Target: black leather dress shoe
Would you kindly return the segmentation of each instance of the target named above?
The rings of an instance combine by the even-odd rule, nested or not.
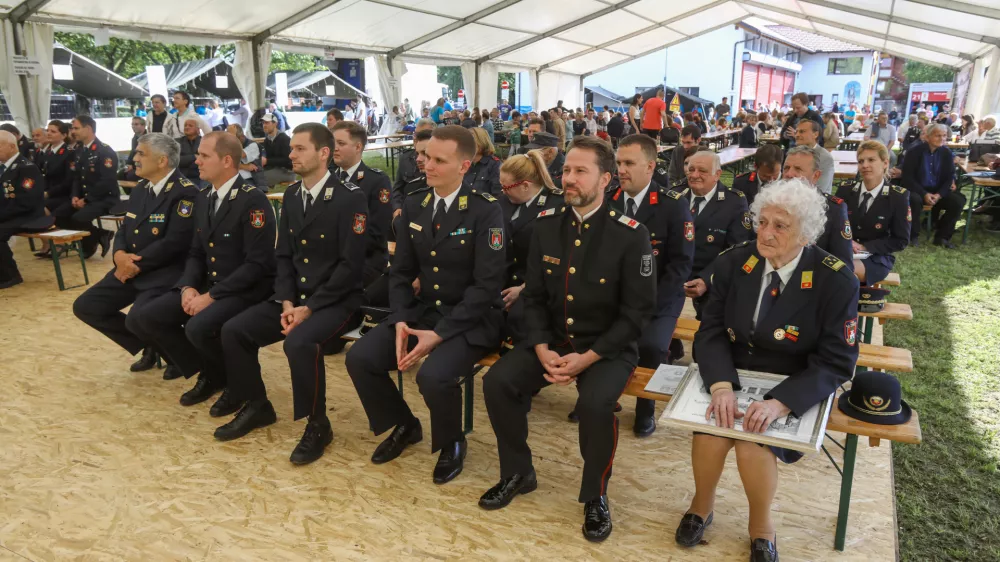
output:
[[[686,513],[683,517],[675,533],[675,540],[680,546],[691,547],[699,545],[703,538],[706,528],[712,523],[714,513],[709,514],[707,520],[703,520],[699,515],[692,513]]]
[[[467,451],[467,442],[464,437],[460,440],[452,443],[442,448],[437,462],[433,471],[433,480],[435,484],[443,484],[452,480],[460,474],[464,467],[464,461]]]
[[[163,380],[172,380],[183,377],[182,371],[177,367],[173,365],[167,365],[164,371]]]
[[[633,431],[636,436],[642,438],[648,437],[654,433],[656,428],[656,421],[654,415],[645,416],[637,417],[634,424]]]
[[[764,539],[758,538],[752,540],[751,547],[750,562],[778,562],[779,558],[775,543]]]
[[[218,400],[214,403],[210,409],[210,416],[215,417],[219,417],[231,415],[239,411],[242,405],[242,402],[234,398],[232,393],[230,393],[228,388],[226,388]]]
[[[208,377],[200,376],[195,386],[190,390],[184,393],[180,399],[180,404],[184,406],[192,406],[203,402],[209,399],[215,394],[223,390],[224,385],[211,381]]]
[[[130,372],[139,372],[149,370],[155,367],[159,356],[157,352],[151,348],[145,348],[140,359],[134,362],[130,367]]]
[[[233,420],[215,430],[214,437],[220,441],[229,441],[245,436],[253,430],[270,425],[276,422],[276,414],[271,403],[266,399],[261,401],[247,402],[237,414]]]
[[[408,445],[419,443],[422,439],[422,428],[418,419],[414,418],[409,422],[400,425],[393,429],[389,436],[377,447],[371,459],[374,464],[382,464],[390,461],[398,457]]]
[[[101,250],[101,258],[105,257],[112,245],[113,236],[110,231],[102,231],[100,238],[99,243]]]
[[[46,249],[48,250],[37,252],[33,256],[43,259],[51,259],[52,257],[51,249]]]
[[[935,246],[939,246],[948,249],[956,249],[956,246],[949,240],[940,239],[936,239],[933,243]]]
[[[509,478],[501,479],[499,483],[490,489],[482,495],[478,503],[481,508],[488,510],[497,510],[507,506],[517,495],[529,493],[537,489],[537,482],[536,475],[533,470],[529,475],[525,476],[516,474]]]
[[[612,523],[607,496],[599,496],[601,497],[586,502],[584,509],[585,519],[582,529],[585,537],[588,541],[595,542],[602,542],[612,533]]]
[[[311,421],[307,424],[303,436],[293,451],[290,457],[290,462],[296,465],[303,465],[311,463],[317,460],[323,455],[325,447],[333,442],[333,433],[328,419],[324,418],[321,420],[315,421]]]

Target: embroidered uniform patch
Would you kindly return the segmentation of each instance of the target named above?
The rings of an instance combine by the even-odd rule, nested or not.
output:
[[[107,168],[112,168],[113,166],[113,162],[111,158],[106,158],[104,162],[104,166]]]
[[[379,192],[379,201],[384,204],[390,202],[390,193],[388,189],[383,188]]]
[[[503,228],[490,228],[489,233],[489,247],[494,250],[499,250],[503,249]]]
[[[687,241],[693,241],[695,236],[695,230],[693,222],[684,222],[684,236]]]
[[[841,234],[844,239],[851,240],[852,238],[852,233],[850,224],[849,220],[845,220],[844,226],[841,232]]]
[[[31,189],[34,185],[34,181],[30,178],[26,178],[22,183],[22,187],[25,189]]]
[[[187,218],[191,216],[193,208],[193,202],[185,200],[181,200],[178,204],[177,213],[181,218]]]
[[[353,231],[357,234],[364,234],[366,227],[366,220],[367,218],[365,214],[358,213],[354,215]]]
[[[844,327],[844,333],[845,339],[848,345],[854,346],[856,342],[857,330],[857,318],[854,318],[845,322]]]
[[[652,275],[653,270],[652,265],[653,257],[651,253],[646,255],[642,255],[641,260],[640,275],[644,277],[648,277]]]
[[[747,212],[744,212],[742,220],[742,223],[745,229],[752,230],[753,226],[751,213]]]
[[[912,222],[912,212],[910,208],[908,207],[907,211],[907,215],[906,219],[908,223]]]
[[[260,210],[255,210],[251,212],[250,218],[251,226],[254,228],[262,228],[265,224],[265,216],[264,211]]]

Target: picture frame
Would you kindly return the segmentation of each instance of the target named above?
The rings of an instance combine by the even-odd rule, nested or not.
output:
[[[742,430],[742,420],[735,420],[733,429],[716,426],[713,418],[706,420],[705,413],[711,401],[711,395],[705,389],[698,364],[692,362],[660,419],[664,424],[672,427],[799,451],[805,453],[816,452],[821,449],[835,394],[833,393],[818,404],[811,408],[801,417],[789,414],[772,422],[770,427],[763,433],[750,433]],[[765,395],[787,377],[783,375],[738,369],[737,373],[740,378],[742,389],[736,392],[738,409],[744,413],[751,402],[763,400]]]

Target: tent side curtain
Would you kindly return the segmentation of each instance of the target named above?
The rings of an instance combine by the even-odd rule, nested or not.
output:
[[[54,53],[53,45],[54,35],[53,25],[29,22],[23,25],[23,41],[26,48],[28,57],[39,61],[40,69],[38,75],[31,75],[27,76],[28,94],[32,102],[28,104],[28,115],[31,127],[36,128],[43,127],[48,123],[51,105],[48,101],[51,97],[52,91],[52,68]]]
[[[168,90],[169,89],[175,89],[192,81],[224,62],[222,58],[213,58],[186,62],[163,65]],[[147,74],[144,72],[130,79],[144,88],[148,88],[148,81]]]
[[[267,73],[271,58],[272,45],[268,41],[259,45],[258,58],[260,66],[259,82],[255,82],[255,76],[253,58],[253,44],[249,41],[236,41],[235,46],[235,56],[232,68],[232,74],[237,87],[252,110],[264,107],[265,99],[265,92]]]
[[[565,107],[584,107],[584,94],[580,75],[555,72],[540,72],[538,78],[538,87],[539,107],[543,109],[556,107],[558,101],[562,100]]]

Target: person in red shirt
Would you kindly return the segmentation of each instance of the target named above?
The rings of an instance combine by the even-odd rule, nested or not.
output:
[[[665,92],[663,88],[659,88],[656,92],[656,96],[651,98],[645,102],[642,108],[640,121],[641,123],[642,132],[654,139],[658,139],[660,131],[667,122],[666,114],[667,106],[665,100]]]

